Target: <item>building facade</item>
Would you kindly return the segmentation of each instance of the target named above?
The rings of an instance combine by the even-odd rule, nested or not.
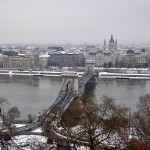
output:
[[[48,65],[48,61],[50,57],[50,55],[40,55],[39,58],[39,64],[40,68],[46,68]]]
[[[117,58],[117,62],[116,66],[119,67],[123,67],[132,68],[136,67],[137,68],[148,67],[148,56],[149,56],[147,52],[143,49],[140,51],[136,52],[132,50],[129,50],[125,53],[127,54],[120,55],[119,54]]]
[[[27,57],[19,57],[15,56],[17,57],[7,57],[3,58],[3,68],[12,69],[20,69],[27,70],[32,68],[32,62],[31,58]]]
[[[31,60],[31,65],[32,69],[36,69],[40,67],[39,64],[39,55],[37,54],[26,54],[25,57],[29,57]]]
[[[80,54],[64,54],[58,53],[60,54],[51,54],[49,59],[48,62],[48,66],[52,66],[65,67],[81,67],[85,66],[85,59],[84,55]]]

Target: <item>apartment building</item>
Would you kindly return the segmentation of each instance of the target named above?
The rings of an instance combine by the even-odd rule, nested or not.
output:
[[[3,68],[12,69],[20,69],[27,70],[32,68],[32,59],[28,57],[22,57],[16,56],[14,57],[7,57],[3,58]]]
[[[55,53],[56,54],[51,54],[50,58],[48,60],[48,66],[52,66],[65,67],[81,67],[85,66],[85,58],[83,54],[69,54]]]

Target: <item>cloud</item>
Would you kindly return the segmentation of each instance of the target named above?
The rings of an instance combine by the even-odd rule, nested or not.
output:
[[[24,42],[28,41],[35,42],[50,42],[48,41],[56,42],[63,41],[67,43],[70,42],[78,42],[82,41],[87,42],[93,42],[98,43],[103,42],[103,39],[108,37],[113,33],[119,39],[129,42],[129,38],[130,36],[132,41],[149,42],[148,39],[150,39],[150,31],[148,27],[150,24],[150,16],[149,18],[150,10],[148,7],[150,6],[150,0],[113,0],[76,0],[20,0],[0,0],[0,22],[1,26],[0,31],[0,41],[3,42],[20,42],[20,41]],[[139,32],[139,34],[134,35]]]

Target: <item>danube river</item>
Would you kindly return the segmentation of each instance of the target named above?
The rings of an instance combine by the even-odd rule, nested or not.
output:
[[[55,100],[62,85],[62,81],[61,78],[44,77],[22,76],[18,76],[0,75],[0,97],[3,97],[9,100],[10,105],[5,106],[5,108],[9,109],[10,107],[17,106],[21,113],[21,118],[23,119],[27,118],[28,113],[29,114],[36,115],[43,110],[49,107]],[[100,98],[104,95],[107,95],[115,99],[117,103],[121,104],[125,104],[130,107],[131,107],[133,111],[136,107],[136,104],[139,98],[139,96],[150,93],[150,80],[133,80],[111,79],[100,79],[98,83],[94,84],[88,84],[87,83],[85,91],[86,90],[94,96],[99,102]]]

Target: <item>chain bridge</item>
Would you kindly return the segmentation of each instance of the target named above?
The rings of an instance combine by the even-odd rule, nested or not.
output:
[[[76,72],[66,72],[62,73],[62,77],[63,81],[62,83],[62,87],[54,103],[43,113],[38,116],[38,120],[35,123],[27,125],[28,126],[16,129],[16,131],[15,135],[22,134],[30,134],[26,132],[28,131],[32,131],[31,130],[36,128],[39,125],[43,125],[41,124],[45,121],[47,121],[51,124],[53,124],[60,116],[63,111],[67,109],[73,100],[74,98],[79,97],[83,94],[84,87],[87,82],[92,81],[92,82],[95,81],[98,75],[98,73],[94,70],[95,64],[95,62],[91,60],[87,60],[86,62],[85,71],[81,78],[78,77],[78,73]],[[31,132],[30,133],[31,135]]]

